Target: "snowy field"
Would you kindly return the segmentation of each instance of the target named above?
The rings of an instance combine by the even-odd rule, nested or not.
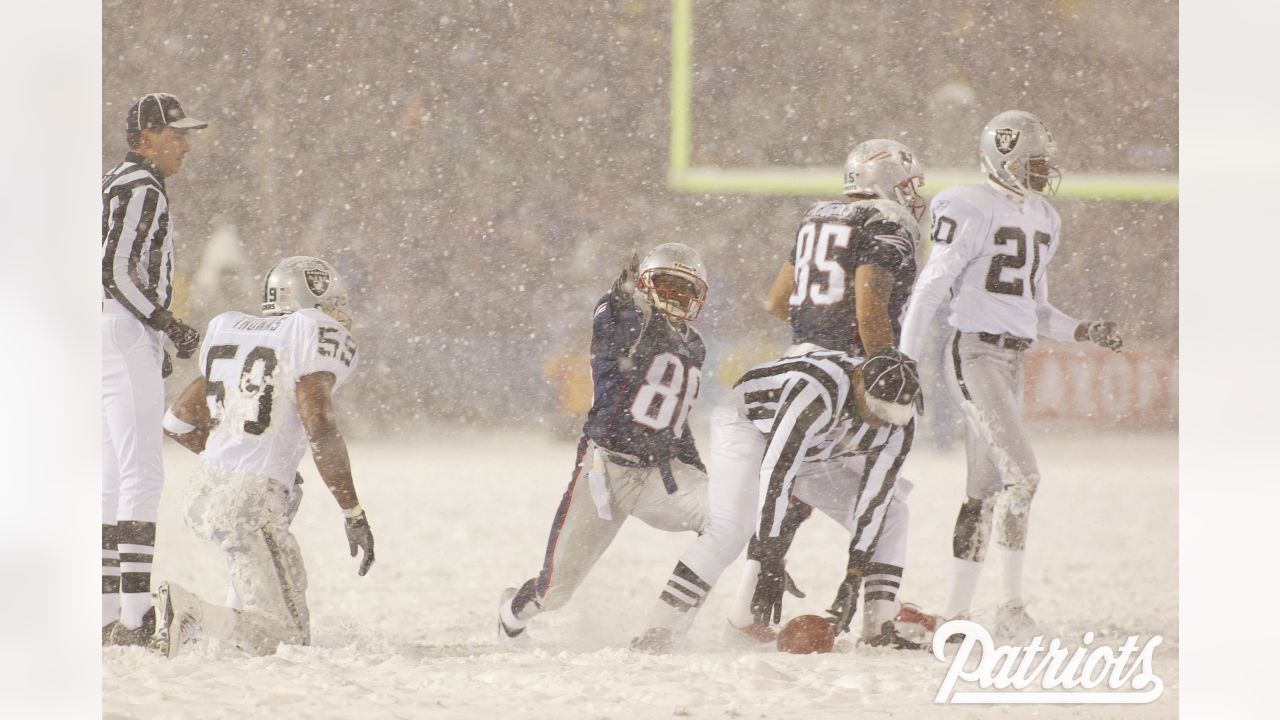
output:
[[[707,601],[685,652],[654,658],[627,649],[680,551],[694,536],[664,534],[631,519],[570,605],[531,624],[536,647],[528,652],[508,652],[493,637],[498,592],[537,573],[551,519],[571,470],[574,444],[533,435],[449,434],[425,435],[417,445],[364,442],[351,446],[357,483],[377,539],[377,563],[364,579],[347,553],[339,512],[309,463],[303,467],[308,494],[294,525],[307,562],[314,646],[284,648],[273,657],[247,658],[229,649],[198,645],[172,662],[136,647],[103,650],[103,710],[106,718],[567,718],[915,718],[919,717],[1164,718],[1176,716],[1178,691],[1177,444],[1174,436],[1063,440],[1044,433],[1034,438],[1045,478],[1035,505],[1025,581],[1034,617],[1075,645],[1089,629],[1110,645],[1129,634],[1164,636],[1153,669],[1165,681],[1164,695],[1152,705],[948,706],[932,704],[946,667],[927,654],[839,646],[833,655],[799,656],[725,648],[719,641],[725,608],[741,570],[736,564]],[[904,469],[913,482],[910,554],[902,598],[937,610],[946,593],[951,530],[963,490],[963,455],[919,448]],[[177,502],[195,458],[171,444],[155,571],[217,602],[225,595],[225,561],[184,527]],[[823,610],[843,569],[847,541],[835,523],[817,515],[801,529],[789,568],[808,599],[788,598],[787,616]],[[978,593],[978,605],[994,616],[999,569],[991,563]]]

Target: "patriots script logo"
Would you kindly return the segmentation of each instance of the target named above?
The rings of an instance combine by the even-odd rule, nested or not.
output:
[[[304,275],[309,288],[314,295],[319,296],[323,296],[329,287],[330,281],[330,276],[324,269],[308,269],[304,271]]]
[[[899,251],[903,258],[911,257],[914,251],[912,242],[910,239],[894,235],[875,235],[874,238],[890,246]]]
[[[1011,128],[996,128],[994,135],[994,139],[996,150],[1002,154],[1008,154],[1015,148],[1020,136],[1020,132]]]

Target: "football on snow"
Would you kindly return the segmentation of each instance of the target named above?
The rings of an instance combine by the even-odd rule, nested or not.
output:
[[[777,636],[777,648],[781,651],[796,654],[825,653],[832,651],[835,641],[835,633],[833,625],[827,618],[815,615],[804,615],[795,618],[786,623]]]

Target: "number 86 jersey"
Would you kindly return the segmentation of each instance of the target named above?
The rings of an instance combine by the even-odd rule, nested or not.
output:
[[[200,363],[206,383],[206,398],[213,426],[201,457],[220,468],[273,478],[289,487],[307,447],[307,438],[297,410],[296,385],[301,378],[316,372],[331,372],[335,379],[334,390],[341,386],[358,364],[356,344],[344,326],[318,309],[305,309],[281,316],[258,317],[234,311],[221,314],[210,322],[201,348]]]

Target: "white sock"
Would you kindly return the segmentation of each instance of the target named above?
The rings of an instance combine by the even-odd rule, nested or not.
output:
[[[735,627],[746,627],[754,622],[754,616],[751,609],[751,603],[761,568],[760,561],[748,559],[745,564],[743,573],[738,590],[729,608],[728,619]]]
[[[1002,556],[1003,576],[1003,586],[1006,602],[1022,603],[1022,585],[1025,551],[1000,548],[1000,552]]]
[[[982,568],[982,562],[971,561],[953,558],[953,565],[952,582],[948,599],[942,614],[944,618],[952,618],[960,614],[969,612]]]

